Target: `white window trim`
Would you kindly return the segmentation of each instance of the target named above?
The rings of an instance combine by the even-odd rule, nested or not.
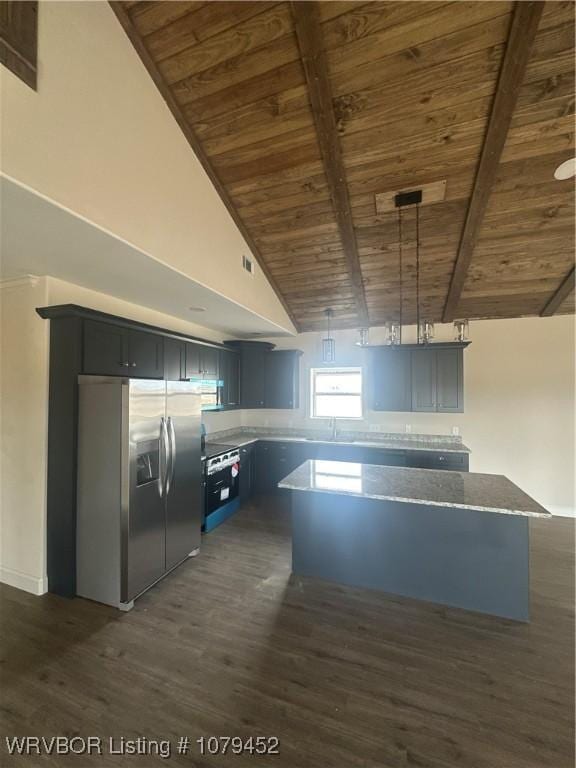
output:
[[[364,394],[364,372],[362,366],[318,366],[309,368],[309,401],[308,414],[310,419],[327,421],[333,418],[340,420],[361,421],[365,419]],[[314,415],[314,384],[316,372],[333,372],[360,373],[361,379],[360,406],[361,412],[360,416],[339,416],[331,417]],[[351,395],[356,395],[356,393],[348,393]]]

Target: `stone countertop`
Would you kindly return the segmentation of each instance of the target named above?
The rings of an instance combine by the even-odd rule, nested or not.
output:
[[[323,444],[379,448],[389,450],[398,450],[431,451],[443,453],[471,453],[470,449],[461,442],[444,441],[440,438],[433,437],[429,439],[396,437],[370,440],[362,438],[350,438],[344,436],[335,440],[302,434],[298,435],[291,432],[284,433],[280,430],[270,433],[264,431],[247,433],[242,431],[222,433],[222,437],[218,432],[218,437],[210,435],[211,441],[234,445],[239,447],[253,443],[260,440],[286,442],[319,443]]]
[[[337,494],[363,498],[455,508],[506,514],[540,517],[552,517],[549,512],[504,476],[463,472],[402,468],[347,462],[308,460],[281,481],[278,487],[293,490]]]

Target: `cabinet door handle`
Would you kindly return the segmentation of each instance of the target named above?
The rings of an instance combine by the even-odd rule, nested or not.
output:
[[[133,362],[129,365],[131,365],[131,367],[135,368],[137,366],[136,362]]]

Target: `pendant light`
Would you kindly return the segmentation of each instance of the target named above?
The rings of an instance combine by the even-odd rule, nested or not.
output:
[[[327,321],[327,331],[326,336],[322,341],[322,363],[333,363],[335,360],[335,341],[331,336],[330,325],[330,321],[333,316],[333,309],[328,308],[324,311]]]
[[[402,206],[406,204],[402,199],[402,194],[398,194],[395,199],[395,204],[398,211],[398,231],[399,253],[399,317],[398,322],[391,321],[388,325],[387,329],[388,333],[388,343],[391,345],[400,345],[402,341],[403,296],[403,249]]]
[[[369,346],[369,328],[365,327],[359,329],[359,341],[356,342],[356,346],[365,347]]]
[[[468,341],[469,321],[466,319],[462,320],[455,320],[453,324],[454,326],[454,337],[456,341],[461,342]]]
[[[416,312],[417,320],[416,324],[417,330],[417,340],[418,344],[426,344],[431,342],[434,337],[434,324],[431,320],[421,319],[420,300],[420,206],[418,203],[416,206]]]
[[[400,331],[401,327],[399,323],[393,322],[389,322],[386,327],[387,335],[387,344],[392,345],[400,345]]]

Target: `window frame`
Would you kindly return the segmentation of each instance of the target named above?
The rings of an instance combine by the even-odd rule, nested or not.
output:
[[[319,366],[310,368],[309,407],[309,418],[323,420],[335,418],[341,420],[349,420],[360,421],[364,419],[364,372],[362,366]],[[360,416],[321,416],[315,414],[316,406],[316,397],[318,394],[329,397],[333,395],[336,396],[360,397]],[[333,374],[335,373],[350,374],[352,373],[360,375],[360,392],[317,393],[316,388],[316,374]]]

